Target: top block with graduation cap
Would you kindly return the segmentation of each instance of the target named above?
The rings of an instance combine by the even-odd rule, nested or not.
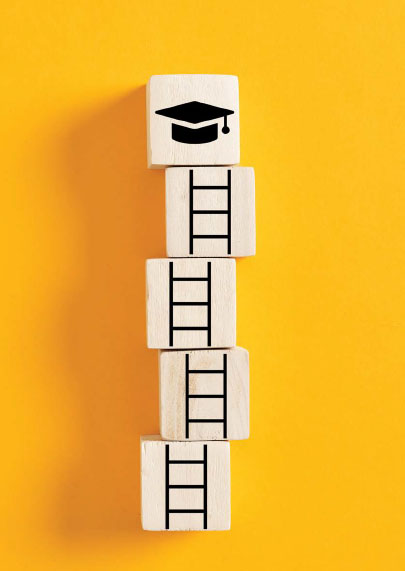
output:
[[[239,124],[239,98],[238,77],[229,75],[157,75],[150,78],[147,88],[147,123],[148,145],[148,168],[164,168],[168,166],[219,165],[229,165],[238,164],[240,159]]]

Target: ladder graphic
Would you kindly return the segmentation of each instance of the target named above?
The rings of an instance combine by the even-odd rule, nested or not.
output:
[[[174,277],[173,272],[173,262],[169,262],[169,346],[172,347],[173,343],[174,332],[183,330],[196,331],[207,331],[207,345],[211,347],[211,262],[207,262],[207,277]],[[207,306],[207,326],[174,326],[174,308],[177,306]],[[207,282],[207,299],[204,301],[187,301],[183,302],[179,301],[174,301],[173,296],[174,286],[174,282]]]
[[[211,186],[203,185],[194,185],[194,170],[189,170],[189,254],[193,256],[194,250],[194,239],[227,239],[227,254],[231,255],[231,170],[228,168],[227,175],[227,184],[224,186],[219,186],[215,185]],[[208,210],[194,209],[194,190],[227,190],[227,209],[223,210]],[[211,215],[213,214],[222,214],[227,216],[227,234],[194,234],[194,215]]]
[[[216,370],[214,369],[204,369],[200,370],[196,369],[190,369],[189,354],[185,354],[185,436],[187,440],[189,436],[190,423],[223,423],[223,438],[227,439],[227,354],[223,353],[223,369]],[[190,399],[197,399],[195,398],[223,399],[223,418],[217,419],[205,419],[201,418],[197,419],[190,419],[190,414],[189,410],[190,406]],[[190,380],[190,374],[223,374],[223,394],[190,394],[189,382]]]
[[[207,444],[203,445],[203,460],[170,460],[170,445],[166,443],[165,460],[165,528],[170,529],[170,514],[177,513],[199,513],[203,514],[203,525],[204,529],[207,529],[207,509],[208,505],[207,486],[208,475],[207,460]],[[203,509],[170,509],[170,489],[203,489]],[[170,484],[170,464],[181,464],[186,465],[199,464],[203,465],[203,484],[186,484],[174,485]]]

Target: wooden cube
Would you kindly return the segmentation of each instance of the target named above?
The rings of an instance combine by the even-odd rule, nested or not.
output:
[[[166,169],[166,238],[167,256],[172,257],[203,256],[209,257],[250,256],[255,254],[255,190],[254,169],[247,167],[183,167]]]
[[[172,440],[234,440],[249,438],[249,353],[244,349],[237,347],[229,350],[161,351],[159,355],[160,401],[160,432],[163,439]]]
[[[230,447],[228,442],[164,442],[157,436],[143,436],[141,442],[142,526],[144,530],[158,531],[165,530],[175,531],[198,530],[230,530]]]
[[[229,259],[185,258],[187,259],[152,259],[147,261],[147,343],[149,348],[184,348],[234,347],[236,343],[236,279],[235,260]]]
[[[147,87],[147,124],[148,146],[148,167],[153,168],[162,168],[166,166],[183,165],[229,165],[239,163],[240,157],[239,128],[239,96],[238,77],[229,75],[188,75],[157,75],[150,78]]]

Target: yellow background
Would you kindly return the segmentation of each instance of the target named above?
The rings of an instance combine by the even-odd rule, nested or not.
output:
[[[270,569],[276,571],[398,571],[405,567],[404,370],[404,198],[405,4],[400,0],[250,1],[238,4],[230,1],[16,0],[3,3],[0,22],[1,72],[2,270],[1,274],[2,392],[1,538],[3,571],[82,571]],[[232,531],[220,533],[149,533],[139,529],[139,435],[158,432],[157,354],[145,348],[144,259],[164,255],[164,172],[146,170],[145,84],[151,73],[228,73],[240,76],[242,164],[256,167],[258,256],[238,261],[238,343],[251,353],[251,440],[232,443]]]

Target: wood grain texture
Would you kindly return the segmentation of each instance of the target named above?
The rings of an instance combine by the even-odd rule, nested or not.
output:
[[[180,167],[166,169],[166,250],[169,257],[201,256],[206,257],[238,257],[254,255],[256,250],[255,227],[255,184],[254,169],[249,167]],[[221,238],[197,238],[201,236],[224,236]],[[194,188],[202,186],[207,188]]]
[[[160,351],[159,356],[160,407],[160,432],[163,439],[172,440],[232,440],[247,439],[249,435],[249,356],[248,351],[239,347],[227,350],[177,351]],[[214,419],[218,422],[190,422],[190,419],[195,420]]]
[[[142,526],[144,530],[158,531],[165,530],[175,531],[198,530],[230,530],[230,447],[228,442],[164,442],[157,436],[145,436],[141,438],[141,484],[142,506]],[[184,461],[193,463],[179,463],[167,464],[167,458],[175,462]],[[198,513],[185,513],[180,510],[198,510]],[[168,509],[181,511],[168,514]],[[206,453],[206,464],[202,463]],[[168,484],[175,487],[168,488]]]
[[[155,259],[147,260],[146,270],[147,306],[147,344],[149,348],[176,349],[221,347],[228,348],[236,345],[236,274],[235,259],[217,259],[199,258],[197,259]],[[188,278],[205,281],[179,281],[171,282],[170,277],[171,267],[174,278]],[[192,305],[199,302],[206,305]],[[176,327],[183,327],[187,329],[175,329]],[[189,305],[173,305],[177,303]],[[174,304],[169,303],[172,298]],[[192,330],[198,326],[199,330]]]
[[[227,165],[238,164],[240,159],[239,124],[239,94],[238,77],[229,75],[156,75],[151,77],[147,85],[147,128],[148,164],[149,168],[162,168],[166,166],[183,165]],[[209,143],[199,144],[186,144],[177,142],[172,139],[171,132],[173,120],[155,113],[160,109],[186,103],[191,101],[197,101],[233,110],[233,114],[228,117],[228,124],[230,131],[227,135],[221,132],[222,120],[218,118],[218,139]],[[203,123],[191,126],[197,128],[208,124]],[[177,121],[177,124],[190,125]]]

